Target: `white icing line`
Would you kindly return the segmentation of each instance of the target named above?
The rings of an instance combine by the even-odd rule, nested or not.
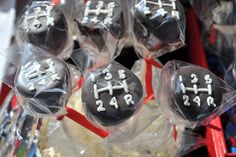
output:
[[[134,104],[133,98],[131,94],[126,94],[124,97],[124,99],[127,105],[129,106],[130,104]]]
[[[118,109],[119,108],[117,99],[115,98],[117,97],[112,97],[111,102],[110,100],[110,105],[115,107],[115,109]]]
[[[94,97],[97,99],[99,99],[98,91],[97,86],[97,84],[94,84],[93,88],[94,86]]]
[[[97,111],[99,112],[106,111],[106,110],[103,105],[103,102],[101,100],[97,100],[96,103],[97,106],[98,104]]]
[[[199,108],[201,105],[201,101],[199,96],[196,96],[193,100],[194,102],[198,104]]]
[[[84,15],[81,22],[83,23],[81,24],[87,24],[89,20],[95,24],[97,24],[100,20],[98,18],[101,14],[106,15],[107,15],[103,22],[105,23],[103,24],[112,24],[112,17],[114,13],[114,9],[116,5],[115,6],[115,2],[112,2],[108,3],[107,8],[108,9],[102,9],[104,6],[104,2],[102,1],[98,1],[98,3],[95,9],[90,9],[91,1],[88,1],[86,4],[85,10],[84,11]],[[94,16],[92,17],[94,18],[89,19],[88,15],[96,15]]]
[[[167,13],[164,9],[163,7],[172,7],[173,10],[171,11],[171,15],[177,18],[178,19],[180,19],[179,13],[180,12],[176,11],[176,0],[170,0],[171,3],[164,3],[160,0],[158,0],[158,2],[149,1],[145,0],[143,0],[144,8],[143,6],[144,10],[144,14],[150,14],[151,12],[150,13],[150,8],[146,5],[149,4],[150,4],[158,6],[160,8],[156,11],[160,13],[161,13],[162,17],[163,16]]]
[[[192,77],[191,83],[198,83],[198,79],[196,75],[197,74],[191,74],[191,79]]]
[[[213,99],[210,95],[207,99],[207,102],[208,106],[212,106],[211,105],[215,107],[216,107],[216,104],[214,102],[214,97]]]
[[[190,106],[189,99],[190,98],[186,95],[183,95],[184,105],[186,106]]]

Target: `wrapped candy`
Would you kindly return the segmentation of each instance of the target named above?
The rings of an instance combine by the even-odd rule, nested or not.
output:
[[[185,35],[185,16],[183,7],[179,0],[160,0],[156,1],[152,0],[135,0],[135,4],[133,16],[134,23],[133,26],[134,35],[136,40],[135,47],[140,54],[146,58],[157,57],[162,55],[168,52],[176,50],[184,45]]]
[[[65,58],[69,57],[72,52],[67,49],[72,48],[72,42],[71,38],[69,34],[69,22],[65,14],[61,8],[47,1],[34,1],[25,11],[22,17],[18,21],[17,33],[17,37],[18,45],[25,42],[30,43],[41,48],[50,53],[61,58]]]
[[[72,92],[72,84],[69,70],[66,64],[62,61],[51,55],[39,48],[37,48],[32,45],[26,45],[18,70],[15,77],[15,89],[17,93],[20,102],[24,108],[28,110],[31,114],[42,117],[47,116],[54,116],[63,113],[61,113]]]
[[[208,70],[198,66],[179,61],[169,61],[163,68],[160,74],[159,86],[158,86],[156,98],[160,104],[163,111],[168,118],[175,124],[187,124],[188,127],[194,127],[199,125],[206,124],[211,120],[217,116],[218,116],[231,107],[235,104],[235,98],[234,93],[232,88],[222,80]]]
[[[90,0],[83,3],[80,3],[76,20],[78,25],[79,32],[78,37],[80,44],[82,48],[89,49],[95,53],[101,53],[106,56],[112,58],[116,57],[119,53],[118,51],[121,38],[123,37],[126,28],[124,22],[122,3],[124,3],[119,0]]]
[[[88,73],[84,80],[84,83],[82,91],[82,98],[85,108],[86,112],[90,113],[89,117],[97,121],[103,125],[108,126],[119,124],[130,118],[142,104],[143,92],[141,83],[137,77],[130,71],[121,65],[113,61],[109,64],[105,66],[98,69],[93,70]]]

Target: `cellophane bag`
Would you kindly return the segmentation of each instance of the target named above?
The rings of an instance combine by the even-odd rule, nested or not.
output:
[[[236,1],[230,1],[218,0],[220,1],[212,0],[203,1],[201,0],[191,0],[191,3],[203,25],[202,29],[203,39],[207,52],[208,52],[217,56],[219,61],[220,66],[220,70],[223,71],[224,79],[225,81],[235,88],[236,87],[235,76],[235,64],[234,66],[235,58],[235,54],[236,48],[235,44],[236,22],[235,16],[236,8]]]
[[[47,52],[33,45],[29,44],[25,44],[20,47],[12,47],[6,50],[1,50],[0,53],[1,64],[4,70],[2,72],[0,77],[0,81],[5,83],[15,91],[19,101],[23,108],[27,110],[29,114],[33,116],[42,117],[47,117],[56,116],[64,114],[64,108],[73,91],[77,85],[77,82],[80,77],[79,72],[72,66],[68,64]]]
[[[179,0],[161,0],[157,1],[151,0],[133,0],[133,5],[131,14],[132,14],[131,18],[132,22],[134,39],[134,46],[138,53],[145,58],[155,58],[165,54],[165,53],[173,51],[185,45],[185,32],[186,22],[184,9]]]
[[[158,111],[158,106],[152,102],[144,103],[143,100],[146,93],[141,82],[142,82],[146,72],[146,64],[140,60],[135,65],[131,71],[115,61],[111,61],[109,57],[105,57],[101,55],[94,53],[84,49],[79,49],[72,54],[72,59],[81,71],[83,75],[83,85],[81,91],[82,112],[92,124],[109,132],[108,141],[115,143],[122,143],[137,136],[157,118],[161,115]]]
[[[157,91],[158,95],[155,96],[161,107],[163,112],[170,121],[175,124],[183,124],[189,127],[193,127],[209,123],[213,119],[221,114],[230,108],[235,105],[235,92],[232,87],[218,77],[207,69],[194,65],[180,61],[173,60],[166,63],[162,69],[159,78],[158,82],[159,86]]]
[[[18,45],[24,44],[25,43],[29,43],[39,47],[52,54],[60,58],[69,58],[73,50],[73,34],[72,27],[73,29],[73,24],[70,13],[66,12],[66,7],[59,6],[49,1],[33,1],[28,4],[26,8],[23,12],[22,16],[20,16],[17,23],[16,38]]]
[[[34,46],[30,44],[26,44],[23,48],[23,53],[19,64],[17,70],[14,81],[14,88],[18,97],[18,101],[21,103],[22,107],[28,111],[32,115],[39,117],[58,116],[56,115],[64,114],[64,108],[66,104],[72,93],[72,79],[70,71],[68,67],[65,62],[57,58],[44,50]]]
[[[126,41],[127,35],[127,23],[125,19],[127,11],[124,11],[125,5],[129,2],[118,0],[106,0],[102,1],[96,0],[90,0],[88,1],[77,2],[78,6],[78,12],[76,18],[75,18],[77,23],[78,29],[78,37],[77,37],[81,47],[82,48],[91,50],[94,53],[99,53],[105,56],[109,57],[113,59],[119,55]]]

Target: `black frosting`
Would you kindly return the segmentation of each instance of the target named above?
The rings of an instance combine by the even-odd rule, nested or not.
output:
[[[65,46],[67,42],[68,38],[68,26],[65,15],[64,14],[57,6],[53,6],[49,3],[45,2],[40,2],[42,3],[39,3],[33,7],[31,7],[27,10],[23,16],[23,20],[21,20],[20,27],[21,25],[21,30],[25,36],[27,41],[32,44],[44,49],[49,52],[57,56],[61,53]]]
[[[210,71],[200,67],[194,66],[185,66],[177,70],[171,79],[171,90],[173,94],[172,102],[171,106],[174,112],[181,116],[185,119],[191,121],[200,121],[205,119],[211,115],[222,105],[222,101],[223,95],[226,91],[224,82],[220,80],[211,72]],[[209,91],[213,92],[210,94],[207,92],[210,90],[205,91],[200,91],[196,94],[195,95],[194,91],[190,91],[186,88],[193,88],[194,84],[196,85],[198,89],[207,89],[209,84],[210,85],[212,90]],[[210,96],[214,99],[213,103],[208,104],[207,100]],[[183,92],[181,88],[181,82],[185,86],[186,91],[185,95]],[[195,83],[191,82],[196,75],[196,77],[199,80]],[[198,102],[197,98],[198,96],[200,100],[200,104],[196,103]],[[207,82],[205,78],[205,77],[209,76],[207,80],[212,80]],[[180,76],[182,76],[182,81],[181,81]]]
[[[142,85],[139,79],[130,71],[121,65],[116,62],[112,62],[112,63],[106,66],[96,69],[92,71],[85,77],[82,92],[82,99],[84,106],[84,108],[90,118],[97,121],[101,124],[105,126],[109,126],[119,124],[123,122],[133,116],[142,103],[141,101],[143,96],[143,90]],[[108,82],[110,81],[112,88],[114,88],[114,86],[121,87],[120,89],[114,89],[111,96],[108,89],[104,90],[106,91],[98,92],[98,98],[95,97],[95,91],[94,86],[97,86],[98,91],[103,88],[108,87]],[[132,96],[132,104],[131,102],[127,104],[124,97],[128,96]],[[127,91],[122,87],[124,79],[126,80],[127,86]],[[117,101],[117,106],[109,105],[112,100]],[[125,77],[119,77],[119,69],[122,74],[125,74]],[[104,104],[101,105],[97,103],[100,101]],[[110,80],[109,77],[111,74],[112,78]],[[105,80],[105,77],[108,77],[107,80]]]
[[[173,3],[168,0],[161,0],[161,1],[163,5],[162,7],[158,6],[160,5],[148,3],[150,2],[155,3],[159,3],[155,0],[148,0],[146,5],[144,4],[144,0],[137,0],[136,3],[135,7],[134,22],[134,32],[137,40],[142,44],[149,50],[152,51],[156,51],[160,49],[160,48],[173,43],[180,42],[180,39],[181,31],[184,31],[185,27],[185,22],[184,11],[182,6],[179,1],[174,2],[175,4],[176,10],[175,8],[174,10],[172,6],[168,6],[164,5],[167,4],[171,5]],[[172,10],[176,12],[176,14],[172,14]]]
[[[118,40],[119,39],[121,38],[125,30],[122,8],[122,7],[118,0],[111,1],[113,0],[103,0],[101,1],[87,1],[82,7],[76,20],[78,24],[78,27],[81,33],[81,35],[87,38],[86,43],[97,47],[100,52],[103,48],[106,43],[106,40],[110,40],[107,37],[108,33]],[[97,16],[98,23],[94,23],[92,19],[95,17],[95,14],[93,13],[88,14],[88,20],[85,20],[85,15],[86,5],[89,4],[89,9],[96,9],[96,8],[100,2],[103,2],[103,7],[100,9],[106,9],[106,11],[111,3],[114,3],[113,14],[110,18],[111,18],[111,23],[107,23],[105,19],[107,19],[107,14],[101,13]]]
[[[22,65],[20,70],[19,70],[15,80],[15,86],[19,94],[26,98],[25,102],[30,110],[34,113],[41,114],[54,114],[58,112],[66,103],[71,92],[69,76],[69,72],[67,67],[64,62],[60,61],[60,60],[47,57],[39,57],[33,58],[29,61],[26,62]]]

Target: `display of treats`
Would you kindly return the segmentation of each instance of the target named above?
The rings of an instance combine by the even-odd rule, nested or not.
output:
[[[12,46],[8,49],[0,49],[0,64],[2,68],[0,75],[0,156],[7,157],[48,157],[81,156],[85,157],[96,156],[127,156],[132,157],[181,156],[201,146],[207,147],[209,157],[213,157],[212,152],[226,155],[226,148],[219,149],[218,141],[224,143],[221,137],[222,130],[226,130],[232,147],[234,146],[233,135],[234,123],[227,124],[226,129],[221,127],[219,118],[226,110],[232,122],[234,118],[228,109],[236,105],[235,91],[231,86],[236,84],[228,84],[223,80],[229,81],[217,71],[211,71],[207,69],[207,58],[210,64],[214,62],[209,53],[204,54],[203,44],[200,39],[200,29],[204,29],[207,34],[203,39],[209,37],[206,50],[221,51],[215,53],[214,57],[221,57],[227,76],[235,83],[235,52],[234,47],[235,21],[234,15],[236,6],[234,1],[226,0],[189,0],[195,10],[187,5],[187,1],[175,0],[66,0],[54,0],[50,1],[38,0],[22,4],[17,1],[16,6],[21,5],[26,10],[17,10],[16,30],[13,34]],[[205,139],[198,140],[199,135],[186,134],[185,130],[197,129],[203,132]],[[198,12],[200,8],[200,20],[207,19],[202,28],[198,26],[194,11]],[[5,11],[0,2],[0,15]],[[6,16],[0,16],[0,22],[5,20]],[[185,44],[185,28],[187,35],[188,40]],[[175,51],[175,53],[166,54]]]

